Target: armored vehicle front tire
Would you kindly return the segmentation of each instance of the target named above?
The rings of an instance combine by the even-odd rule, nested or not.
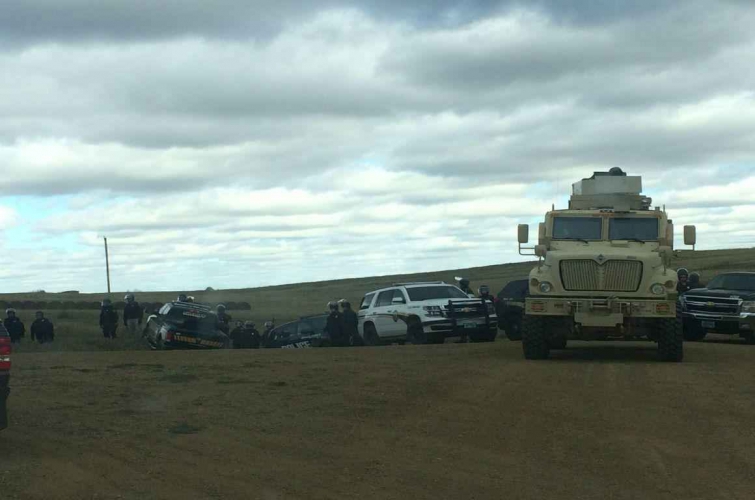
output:
[[[656,327],[656,335],[658,346],[658,355],[660,360],[666,362],[681,362],[683,358],[683,328],[681,318],[666,318],[657,320]]]
[[[536,360],[547,359],[550,352],[549,331],[547,331],[548,323],[547,318],[540,316],[533,316],[525,315],[522,321],[522,341],[523,351],[525,359]]]

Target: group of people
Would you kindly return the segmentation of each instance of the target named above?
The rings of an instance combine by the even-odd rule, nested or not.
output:
[[[55,336],[54,327],[53,323],[47,319],[42,311],[35,312],[35,319],[32,324],[30,330],[31,341],[42,344],[52,342]],[[9,307],[6,311],[6,316],[3,321],[3,325],[10,335],[12,343],[20,343],[22,338],[25,337],[26,331],[25,323],[17,316],[16,310]]]
[[[678,281],[677,284],[677,290],[679,294],[683,293],[689,290],[703,288],[704,286],[701,282],[699,273],[695,272],[690,273],[686,268],[681,268],[677,270]]]
[[[363,345],[363,340],[358,331],[358,316],[353,310],[349,301],[344,298],[339,301],[332,301],[327,304],[329,314],[326,323],[325,332],[329,337],[331,345],[335,347],[358,346]]]
[[[130,293],[125,296],[125,305],[123,311],[123,325],[130,334],[136,334],[140,329],[143,322],[144,310],[135,299],[134,295]],[[120,316],[113,305],[111,300],[106,298],[102,301],[100,313],[99,324],[105,338],[112,339],[117,338],[117,331],[120,324]]]

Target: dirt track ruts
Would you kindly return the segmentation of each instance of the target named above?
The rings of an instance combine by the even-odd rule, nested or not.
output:
[[[575,343],[546,362],[524,362],[519,344],[501,340],[494,344],[391,347],[335,350],[176,352],[42,353],[15,355],[10,406],[12,427],[0,434],[0,496],[4,499],[294,498],[457,499],[537,498],[622,499],[750,499],[755,497],[755,393],[755,347],[715,342],[687,344],[684,364],[658,363],[653,343]]]

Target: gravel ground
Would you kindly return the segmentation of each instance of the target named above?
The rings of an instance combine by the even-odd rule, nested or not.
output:
[[[749,382],[755,373],[755,348],[726,341],[687,344],[684,364],[656,363],[654,344],[641,342],[574,343],[545,362],[524,362],[519,344],[501,340],[493,344],[386,347],[357,349],[184,352],[38,352],[13,355],[11,427],[0,434],[0,496],[4,499],[205,499],[321,499],[527,499],[752,499],[755,495],[755,390]]]

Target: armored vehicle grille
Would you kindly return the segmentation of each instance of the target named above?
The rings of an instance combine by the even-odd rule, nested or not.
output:
[[[640,261],[618,260],[608,260],[602,265],[594,260],[586,259],[573,259],[560,262],[560,270],[562,282],[565,290],[570,291],[600,291],[623,292],[633,292],[638,290],[642,279],[643,265]]]

